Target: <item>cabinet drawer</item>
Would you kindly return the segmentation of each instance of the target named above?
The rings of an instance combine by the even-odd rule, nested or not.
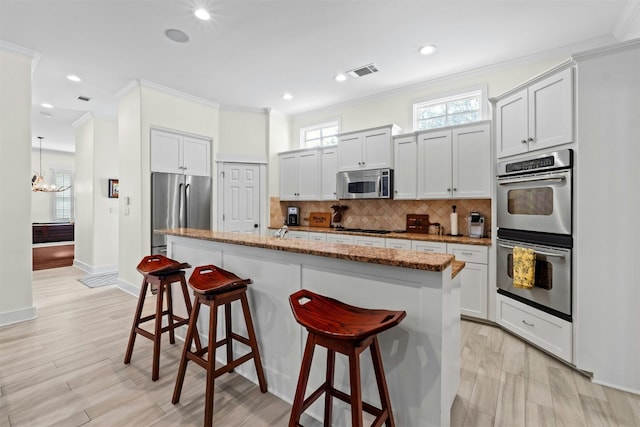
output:
[[[433,253],[447,253],[447,244],[439,242],[419,241],[414,240],[412,243],[412,250]]]
[[[355,236],[354,241],[355,244],[358,245],[372,247],[376,247],[385,248],[385,239],[378,237],[369,237]]]
[[[411,242],[410,240],[402,239],[386,238],[385,244],[386,248],[399,249],[410,250],[412,249]]]
[[[304,231],[291,231],[291,229],[288,233],[287,238],[291,239],[292,240],[308,240],[308,232]]]
[[[354,244],[354,236],[352,235],[342,235],[328,234],[327,237],[327,242],[332,243],[353,244]]]
[[[308,239],[311,241],[318,241],[325,242],[327,241],[327,237],[326,233],[314,232],[309,232],[309,234]]]
[[[484,246],[480,246],[457,244],[448,244],[448,253],[455,256],[456,260],[467,262],[477,263],[482,264],[487,264],[488,252],[488,248]]]
[[[502,295],[497,294],[497,322],[506,329],[527,340],[566,361],[572,362],[572,324],[568,322]]]

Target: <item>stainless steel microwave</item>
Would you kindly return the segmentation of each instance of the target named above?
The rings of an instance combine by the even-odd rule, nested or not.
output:
[[[375,169],[371,170],[364,170],[337,172],[337,193],[339,199],[388,199],[392,198],[393,190],[393,170],[389,169]]]

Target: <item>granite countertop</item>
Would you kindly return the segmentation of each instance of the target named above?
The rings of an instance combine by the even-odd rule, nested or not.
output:
[[[191,238],[254,247],[327,257],[362,262],[430,271],[442,271],[452,264],[452,278],[464,268],[464,262],[456,261],[452,255],[446,254],[433,254],[404,250],[322,242],[304,240],[282,239],[269,236],[253,235],[184,228],[157,230],[158,233],[174,236]]]
[[[333,228],[327,227],[288,226],[290,231],[303,231],[351,235],[358,235],[374,237],[381,237],[398,239],[415,240],[429,241],[447,243],[454,243],[484,246],[491,246],[491,238],[476,238],[465,236],[460,236],[442,235],[418,233],[398,232],[392,232],[384,234],[339,231]],[[270,230],[277,230],[280,228],[274,227],[269,227]]]

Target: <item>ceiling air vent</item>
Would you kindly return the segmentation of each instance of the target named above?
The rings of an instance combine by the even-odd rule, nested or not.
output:
[[[91,98],[89,97],[80,95],[75,99],[86,102],[90,101]]]
[[[375,64],[369,64],[364,66],[351,70],[347,72],[351,77],[356,78],[364,76],[370,74],[378,72],[378,69],[373,65]]]

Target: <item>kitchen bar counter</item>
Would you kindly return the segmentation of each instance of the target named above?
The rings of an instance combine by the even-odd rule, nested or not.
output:
[[[400,232],[393,232],[381,234],[345,231],[340,231],[334,228],[326,227],[289,226],[289,230],[294,231],[301,231],[355,235],[401,239],[423,241],[429,241],[447,243],[452,243],[485,246],[491,246],[491,238],[475,238],[467,236],[461,236],[441,235],[420,233]],[[269,227],[269,230],[277,231],[279,228],[275,227]]]
[[[379,335],[383,362],[397,425],[409,427],[449,426],[451,408],[459,384],[460,366],[460,275],[453,279],[452,272],[465,264],[455,262],[451,255],[419,253],[411,251],[282,239],[271,237],[186,229],[161,230],[167,237],[167,256],[194,266],[213,264],[253,281],[247,290],[269,392],[290,403],[293,399],[302,359],[306,332],[293,318],[288,299],[291,294],[302,288],[360,307],[407,311],[407,316],[399,325]],[[376,404],[379,400],[369,355],[367,351],[361,356],[363,399]],[[318,348],[310,374],[309,391],[324,380],[324,350]],[[336,359],[336,387],[348,391],[348,363],[342,356]],[[335,400],[332,426],[350,426],[347,408]],[[256,383],[255,369],[250,363],[236,367],[235,372]],[[323,412],[323,398],[309,408],[307,413],[321,420]],[[233,310],[233,326],[241,333],[244,327],[241,310]],[[205,313],[198,320],[199,333],[208,334]],[[185,310],[179,301],[174,301],[174,310],[179,314]],[[245,350],[236,345],[233,350],[238,358]],[[219,324],[219,335],[224,336],[224,326]],[[182,327],[178,334],[184,336]]]

